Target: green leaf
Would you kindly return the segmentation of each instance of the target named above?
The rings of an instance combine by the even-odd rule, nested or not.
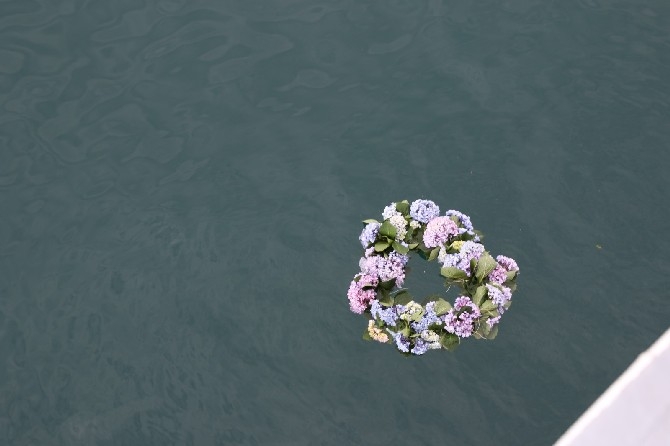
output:
[[[487,338],[486,337],[490,330],[490,328],[486,322],[487,318],[487,317],[484,316],[479,319],[477,327],[473,334],[474,334],[477,339]]]
[[[409,245],[409,249],[411,250],[415,249],[418,245],[418,243],[410,243]]]
[[[396,279],[394,278],[387,281],[382,282],[380,283],[380,287],[382,290],[386,290],[388,291],[392,290],[395,285]]]
[[[394,297],[395,304],[404,305],[406,305],[413,300],[412,296],[409,292],[405,290],[401,290],[401,291],[397,293]]]
[[[362,339],[367,341],[371,341],[373,340],[370,336],[367,330],[363,333],[362,338]]]
[[[479,307],[481,312],[486,312],[490,311],[497,310],[497,306],[494,302],[490,300],[485,300],[482,305]]]
[[[440,271],[441,275],[449,279],[458,280],[467,278],[467,274],[466,272],[455,267],[443,267]]]
[[[440,343],[442,347],[449,351],[454,351],[458,346],[460,341],[457,335],[449,333],[446,333],[440,336]]]
[[[388,291],[382,288],[380,291],[380,295],[379,302],[382,306],[389,307],[394,305],[394,301],[392,297]]]
[[[481,282],[488,274],[494,270],[497,265],[497,263],[493,257],[487,252],[483,252],[485,253],[478,259],[475,275],[477,279]]]
[[[486,339],[491,340],[495,339],[498,333],[498,325],[496,324],[489,330],[486,336]],[[486,324],[487,326],[489,325],[487,324]]]
[[[368,219],[361,221],[366,224],[373,223],[380,223],[377,220],[373,219]]]
[[[419,312],[415,313],[410,316],[409,320],[415,322],[419,322],[425,313],[425,309],[423,309]]]
[[[481,313],[488,318],[494,318],[500,316],[500,315],[497,309],[496,310],[492,310]]]
[[[399,243],[395,241],[392,244],[393,249],[397,252],[401,254],[406,254],[409,252],[409,248],[404,246]]]
[[[374,246],[374,250],[377,252],[381,252],[388,248],[389,247],[389,243],[386,241],[377,241]]]
[[[401,333],[404,337],[409,338],[410,336],[411,331],[408,325],[405,325],[405,326],[397,332]]]
[[[408,215],[410,207],[409,203],[405,200],[401,202],[396,203],[396,210],[404,215]]]
[[[506,281],[511,281],[515,279],[518,271],[508,271],[506,274]]]
[[[436,301],[434,308],[434,310],[437,316],[440,316],[445,314],[450,311],[452,307],[450,303],[445,300],[441,298],[440,298]]]
[[[383,236],[390,237],[388,238],[394,239],[397,233],[395,226],[394,226],[387,220],[385,220],[381,225],[379,230],[379,234]]]
[[[439,253],[440,249],[439,247],[435,247],[430,253],[427,260],[430,261],[431,261],[437,258]]]
[[[426,306],[425,305],[430,302],[436,302],[443,297],[442,296],[441,294],[433,294],[431,295],[426,297],[422,305]]]
[[[487,295],[487,290],[486,286],[482,285],[477,288],[472,298],[472,300],[477,306],[481,306],[482,303],[484,299]]]

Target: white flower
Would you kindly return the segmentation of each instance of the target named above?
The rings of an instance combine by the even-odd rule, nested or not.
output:
[[[439,341],[439,335],[435,332],[431,330],[424,330],[421,334],[421,338],[426,341],[430,343],[440,342]]]
[[[396,228],[396,240],[403,240],[407,232],[406,227],[407,223],[404,217],[400,214],[393,216],[389,218],[389,222]]]
[[[383,213],[382,211],[382,215],[384,220],[389,219],[394,216],[397,216],[402,214],[396,210],[396,204],[397,203],[393,202],[391,204],[385,207]]]
[[[437,258],[439,263],[444,264],[447,258],[447,254],[448,255],[445,247],[443,246],[441,246],[439,252],[438,251],[438,256]]]
[[[419,304],[413,301],[410,301],[405,307],[404,311],[399,315],[400,319],[405,320],[410,320],[412,316],[423,311],[423,307]]]

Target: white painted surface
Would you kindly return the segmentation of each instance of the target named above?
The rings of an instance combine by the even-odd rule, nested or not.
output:
[[[569,429],[557,442],[555,446],[632,445],[639,446],[670,446],[670,328],[622,374]]]

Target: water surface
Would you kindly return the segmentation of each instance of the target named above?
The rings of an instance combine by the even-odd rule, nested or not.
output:
[[[143,1],[16,0],[0,2],[0,441],[9,445],[190,445],[551,444],[670,322],[668,295],[670,213],[667,206],[670,126],[670,6],[665,1],[376,1]],[[366,321],[349,312],[345,292],[358,267],[360,219],[375,217],[391,200],[431,198],[444,209],[462,209],[486,235],[487,249],[517,258],[522,270],[514,303],[495,342],[468,342],[456,352],[406,359],[389,348],[359,340]],[[414,284],[441,286],[436,267],[413,258]]]

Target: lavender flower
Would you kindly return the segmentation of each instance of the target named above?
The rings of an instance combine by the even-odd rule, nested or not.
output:
[[[418,221],[422,223],[427,223],[433,219],[439,216],[440,212],[439,207],[433,201],[429,200],[418,199],[413,202],[410,207],[410,215],[413,219]]]
[[[507,279],[507,272],[502,266],[498,265],[491,271],[488,276],[488,280],[494,283],[500,284],[504,283]]]
[[[405,277],[405,266],[408,261],[409,257],[394,251],[389,254],[387,258],[380,255],[372,255],[368,257],[364,257],[360,259],[359,264],[363,273],[377,277],[382,281],[387,281],[392,279],[396,279],[396,285],[401,286]]]
[[[454,236],[458,233],[458,227],[452,220],[447,217],[436,217],[427,224],[423,237],[423,241],[427,248],[433,248],[444,244],[450,238]]]
[[[500,285],[486,284],[487,289],[489,298],[496,304],[499,308],[504,306],[505,304],[511,300],[512,294],[510,288]]]
[[[499,265],[507,271],[509,272],[514,271],[519,271],[519,268],[515,260],[511,258],[502,255],[498,255],[496,259]]]
[[[369,244],[374,242],[377,236],[380,227],[380,223],[368,223],[364,228],[360,234],[359,239],[363,247],[367,247]]]
[[[474,330],[476,321],[482,315],[477,305],[472,302],[470,298],[466,296],[461,296],[456,299],[454,307],[444,316],[445,322],[445,330],[456,335],[461,338],[466,338],[471,336]]]
[[[480,310],[476,304],[467,296],[459,296],[455,301],[453,308],[458,311],[462,310],[466,307],[469,307],[471,312],[477,317],[481,316]]]
[[[488,318],[486,321],[486,322],[490,329],[491,328],[497,324],[498,324],[501,318],[501,316],[499,316],[492,318]]]

